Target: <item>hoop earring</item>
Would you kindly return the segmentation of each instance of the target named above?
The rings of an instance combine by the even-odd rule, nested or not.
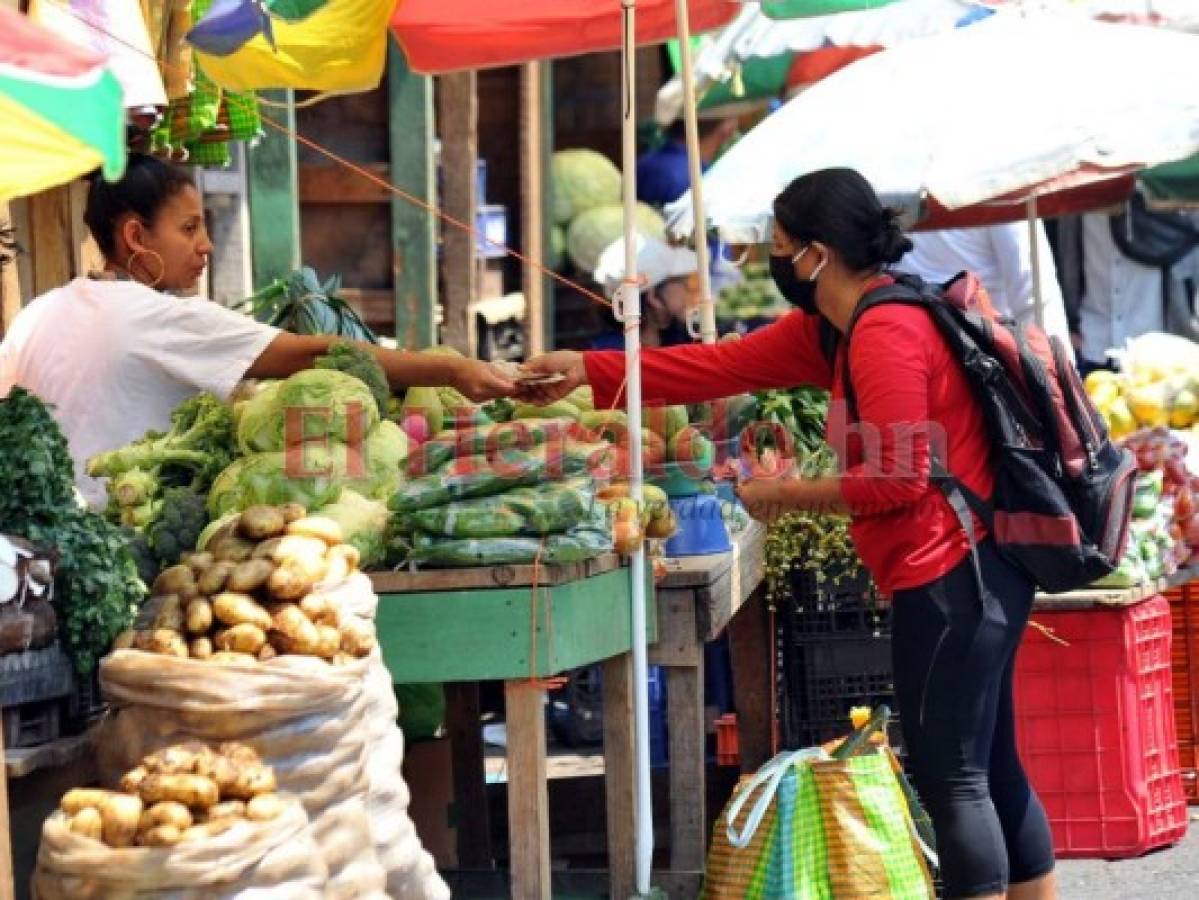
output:
[[[139,256],[144,254],[158,258],[160,270],[158,277],[146,286],[155,289],[165,276],[165,263],[161,256],[155,251],[147,249],[141,250],[137,250],[128,258],[124,267],[126,271],[134,280],[138,280],[133,271],[133,266],[134,262]]]

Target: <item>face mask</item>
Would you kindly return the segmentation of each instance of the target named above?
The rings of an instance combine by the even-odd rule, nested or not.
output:
[[[780,292],[788,302],[810,315],[817,315],[816,296],[817,279],[824,266],[826,261],[819,264],[808,280],[800,280],[795,271],[795,265],[809,248],[807,246],[792,257],[770,255],[770,269],[771,275]]]

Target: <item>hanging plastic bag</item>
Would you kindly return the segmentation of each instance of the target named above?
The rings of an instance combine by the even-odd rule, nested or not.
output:
[[[256,35],[228,55],[216,55],[196,45],[196,58],[202,70],[221,86],[235,90],[286,88],[350,93],[371,90],[378,85],[384,69],[388,37],[387,24],[395,0],[329,0],[326,4],[299,21],[290,22],[276,16],[269,16],[269,23],[252,22],[247,34]],[[269,29],[276,49],[263,31]]]
[[[265,900],[270,897],[320,900],[326,896],[326,869],[303,807],[292,797],[278,817],[264,824],[243,820],[229,830],[206,840],[184,843],[168,848],[111,848],[101,842],[70,832],[66,815],[57,810],[44,824],[32,886],[33,900],[88,900],[104,898],[155,898],[159,900]]]

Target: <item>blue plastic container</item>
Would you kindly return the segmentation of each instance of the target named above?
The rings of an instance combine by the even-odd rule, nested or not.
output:
[[[699,494],[694,496],[670,499],[670,503],[678,524],[678,531],[664,543],[665,556],[672,557],[706,555],[731,551],[731,544],[724,518],[725,502],[716,494]]]
[[[652,767],[662,767],[668,764],[668,743],[666,685],[665,673],[661,666],[653,665],[648,667],[647,685],[648,689],[650,762]]]

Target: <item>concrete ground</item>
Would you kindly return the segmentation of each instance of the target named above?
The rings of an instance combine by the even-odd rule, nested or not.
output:
[[[1135,859],[1111,861],[1093,860],[1061,860],[1058,864],[1060,895],[1064,900],[1138,900],[1144,898],[1155,900],[1194,900],[1199,897],[1199,808],[1192,807],[1188,833],[1181,842],[1172,847]]]

